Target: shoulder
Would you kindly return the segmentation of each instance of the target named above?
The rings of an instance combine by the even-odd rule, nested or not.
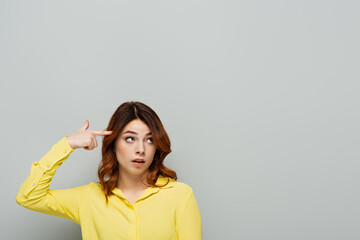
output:
[[[73,189],[75,189],[79,191],[80,192],[87,193],[87,194],[93,191],[94,190],[99,189],[100,186],[101,188],[101,186],[94,182],[90,182],[87,184],[78,186]]]
[[[171,188],[172,190],[183,191],[188,192],[186,191],[191,191],[192,189],[189,185],[183,182],[175,180],[169,177],[161,175],[159,175],[157,181],[156,180],[156,185],[160,185],[160,188],[164,189]],[[165,185],[163,186],[161,186],[161,185]]]
[[[88,194],[95,194],[93,193],[97,194],[102,193],[102,188],[100,183],[98,182],[90,182],[89,184],[85,185],[88,191]]]
[[[184,191],[187,192],[192,191],[192,187],[185,183],[180,181],[174,181],[173,186],[180,191]]]
[[[89,186],[93,191],[102,191],[102,187],[100,183],[101,182],[91,182],[90,181]]]
[[[179,181],[175,181],[174,184],[173,189],[173,193],[175,197],[176,206],[177,212],[179,212],[180,213],[189,202],[191,204],[188,206],[193,206],[193,200],[195,199],[195,195],[193,191],[193,189],[189,184]]]
[[[91,182],[88,184],[89,192],[88,190],[88,195],[92,200],[93,201],[97,199],[103,199],[103,198],[105,195],[102,187],[100,183],[101,182]]]
[[[191,186],[184,182],[180,181],[173,181],[172,190],[180,199],[185,198],[186,198],[190,195],[193,194],[193,188]]]

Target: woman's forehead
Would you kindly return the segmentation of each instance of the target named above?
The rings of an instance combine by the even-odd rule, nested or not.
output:
[[[125,133],[129,132],[134,134],[143,133],[147,135],[152,133],[149,127],[142,121],[138,119],[137,119],[128,123],[124,128],[122,132]]]

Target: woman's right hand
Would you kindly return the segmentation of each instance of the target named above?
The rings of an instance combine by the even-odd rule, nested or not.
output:
[[[111,135],[112,131],[90,130],[86,130],[89,126],[89,122],[90,121],[86,120],[85,124],[76,132],[70,136],[67,137],[67,140],[70,147],[74,149],[80,148],[84,148],[86,150],[92,150],[98,146],[96,138],[98,136]]]

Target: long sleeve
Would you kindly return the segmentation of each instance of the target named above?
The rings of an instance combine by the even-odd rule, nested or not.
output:
[[[20,187],[20,188],[16,196],[16,202],[20,205],[28,209],[35,211],[68,219],[80,224],[79,213],[80,206],[86,196],[89,189],[89,185],[84,185],[69,189],[57,190],[52,190],[48,188],[56,171],[74,150],[67,142],[67,136],[66,136],[53,145],[50,151],[37,162],[32,162],[30,174]]]
[[[184,203],[179,207],[179,213],[176,226],[178,238],[180,240],[202,240],[202,226],[200,213],[192,188]]]

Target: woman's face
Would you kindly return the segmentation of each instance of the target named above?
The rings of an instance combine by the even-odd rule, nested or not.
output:
[[[147,171],[153,160],[156,149],[155,145],[154,145],[150,129],[144,122],[138,119],[135,119],[126,125],[121,133],[118,137],[115,143],[115,152],[118,162],[120,166],[120,175],[122,176],[125,174],[131,176],[137,176],[146,174]],[[143,161],[141,164],[133,161],[138,158]]]

